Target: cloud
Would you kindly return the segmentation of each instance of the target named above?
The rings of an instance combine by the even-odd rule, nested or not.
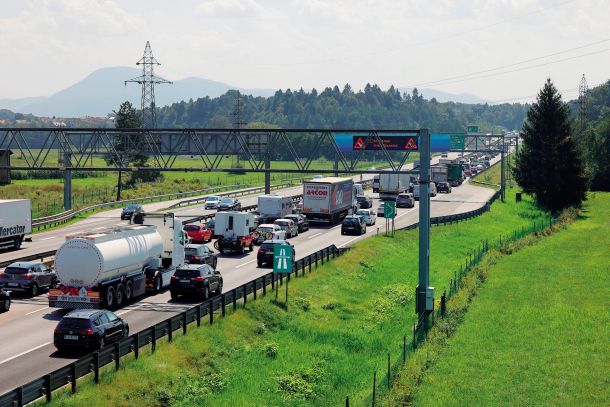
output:
[[[264,9],[254,0],[205,0],[196,6],[196,9],[200,14],[211,17],[227,17],[231,18],[242,17],[255,17],[261,15]]]

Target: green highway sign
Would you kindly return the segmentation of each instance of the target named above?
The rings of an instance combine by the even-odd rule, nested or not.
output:
[[[384,203],[384,217],[392,219],[396,217],[396,203],[391,201],[387,201],[385,202]]]
[[[450,151],[458,151],[464,149],[465,141],[465,135],[462,133],[451,133],[450,136]]]
[[[479,131],[479,127],[475,125],[471,125],[467,126],[467,131],[470,133],[478,133]]]
[[[276,273],[291,273],[293,268],[292,246],[288,245],[275,245],[274,248],[274,261],[273,259],[274,271]]]

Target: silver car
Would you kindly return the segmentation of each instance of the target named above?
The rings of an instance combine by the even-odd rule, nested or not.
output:
[[[279,226],[284,230],[285,230],[288,238],[291,238],[295,236],[298,236],[298,226],[293,220],[289,219],[282,218],[280,219],[275,220],[274,224]]]
[[[363,217],[367,226],[375,225],[376,221],[376,217],[377,217],[374,210],[370,209],[359,209],[356,213],[356,215],[361,216]]]
[[[204,207],[206,210],[211,209],[215,209],[217,208],[220,201],[221,201],[221,197],[219,196],[209,196],[206,200],[204,206]]]

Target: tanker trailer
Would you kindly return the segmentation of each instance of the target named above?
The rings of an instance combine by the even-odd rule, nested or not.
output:
[[[49,307],[74,309],[93,308],[119,308],[128,303],[134,298],[145,294],[148,287],[156,292],[168,286],[176,268],[184,263],[184,234],[182,230],[182,223],[171,214],[152,214],[144,214],[143,225],[132,225],[108,228],[98,231],[67,236],[63,245],[57,250],[55,258],[55,269],[61,286],[49,291]]]

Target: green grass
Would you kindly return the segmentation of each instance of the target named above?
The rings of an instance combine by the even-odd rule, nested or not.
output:
[[[502,257],[489,271],[486,282],[479,291],[456,334],[449,341],[446,349],[436,364],[426,373],[422,384],[415,392],[415,406],[503,406],[526,405],[583,406],[607,405],[610,398],[608,371],[610,364],[610,343],[608,338],[610,285],[609,227],[610,219],[610,194],[599,193],[591,196],[580,218],[565,229],[511,255]]]
[[[290,303],[288,312],[273,303],[273,293],[255,302],[250,300],[247,306],[209,326],[196,329],[191,325],[187,336],[176,335],[173,345],[161,343],[153,357],[141,353],[139,361],[129,360],[118,373],[108,370],[102,374],[102,384],[97,386],[85,380],[74,397],[62,391],[52,404],[64,406],[97,405],[126,405],[132,402],[153,406],[187,406],[210,405],[228,406],[259,405],[315,406],[340,405],[348,394],[353,405],[363,405],[370,397],[372,374],[375,369],[383,371],[388,350],[398,355],[404,334],[408,335],[415,319],[413,298],[417,277],[417,230],[398,232],[395,238],[376,237],[365,240],[344,256],[331,262],[307,277],[290,282]],[[514,192],[508,191],[507,203],[495,202],[490,212],[471,221],[433,228],[431,235],[431,284],[441,292],[463,260],[482,239],[489,239],[546,217],[527,197],[521,204],[514,204]]]

